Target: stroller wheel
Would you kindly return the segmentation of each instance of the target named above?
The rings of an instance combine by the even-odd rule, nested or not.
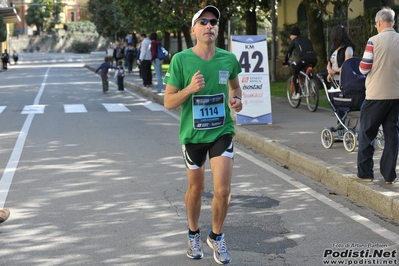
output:
[[[321,142],[324,148],[329,149],[333,146],[334,140],[333,132],[330,129],[326,128],[322,130],[321,135]]]
[[[343,140],[344,147],[348,152],[352,152],[356,149],[357,145],[357,137],[353,131],[349,130],[344,133]]]

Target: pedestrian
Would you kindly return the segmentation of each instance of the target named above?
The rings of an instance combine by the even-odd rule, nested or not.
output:
[[[122,48],[120,43],[119,42],[116,46],[115,50],[114,48],[113,57],[114,58],[116,65],[119,60],[123,60],[124,56],[124,49]]]
[[[374,178],[373,165],[374,146],[373,144],[379,128],[382,124],[384,135],[385,144],[380,161],[380,171],[384,179],[386,184],[391,184],[397,179],[396,168],[398,153],[399,137],[398,137],[399,91],[399,53],[396,51],[399,46],[399,35],[393,27],[395,22],[395,13],[391,8],[383,7],[375,16],[375,24],[378,34],[371,37],[367,42],[363,56],[359,66],[360,72],[366,75],[366,96],[360,110],[360,116],[359,141],[357,160],[357,177],[353,177],[356,181],[367,182],[372,182]]]
[[[214,194],[212,202],[212,227],[207,236],[207,243],[214,251],[214,260],[220,264],[226,264],[232,261],[227,249],[223,226],[229,207],[231,191],[231,182],[234,156],[233,149],[234,122],[232,118],[230,108],[238,112],[242,110],[242,104],[241,99],[242,93],[237,75],[241,72],[241,67],[235,55],[223,49],[217,48],[215,42],[218,36],[220,12],[215,6],[209,5],[197,12],[192,19],[191,35],[198,40],[194,47],[175,54],[164,79],[166,86],[164,104],[168,110],[174,109],[181,106],[181,114],[179,136],[185,163],[188,183],[185,198],[185,203],[188,220],[188,243],[187,256],[192,259],[199,259],[203,257],[199,225],[199,219],[201,208],[201,197],[204,191],[205,167],[206,157],[209,153],[210,166],[213,176],[213,184]]]
[[[307,37],[301,36],[300,29],[297,27],[293,27],[290,32],[290,36],[291,42],[288,49],[282,64],[285,68],[288,64],[289,59],[292,54],[293,50],[296,50],[299,58],[295,67],[294,65],[293,75],[293,79],[295,87],[295,91],[292,96],[292,99],[297,100],[301,97],[300,92],[298,75],[299,77],[299,72],[306,68],[310,64],[313,68],[317,63],[317,57],[314,51],[313,46],[311,42]]]
[[[332,44],[330,50],[330,55],[327,67],[328,74],[327,78],[327,82],[334,81],[339,85],[339,77],[342,65],[344,61],[350,58],[354,55],[355,46],[348,35],[344,26],[338,25],[331,29],[330,40],[331,38]]]
[[[141,75],[143,82],[143,86],[145,87],[154,85],[152,83],[151,58],[151,54],[150,47],[151,42],[150,40],[145,33],[140,33],[141,45],[140,54],[139,58],[138,63],[140,66]]]
[[[136,58],[136,64],[139,72],[139,76],[142,80],[142,78],[140,63],[140,59],[139,61],[141,49],[141,41],[138,45],[138,46],[136,50],[137,51]]]
[[[14,64],[17,64],[18,59],[19,61],[19,56],[17,52],[15,51],[17,50],[13,50],[13,54],[12,57],[13,55]]]
[[[152,64],[153,64],[157,79],[157,92],[160,93],[162,92],[163,88],[162,68],[162,66],[163,60],[162,60],[157,57],[158,47],[162,43],[158,40],[157,33],[154,32],[150,34],[149,38],[151,41],[151,49],[150,47],[151,53],[151,60]]]
[[[102,83],[103,93],[108,93],[109,86],[108,75],[109,68],[116,69],[118,68],[109,63],[109,57],[105,57],[104,59],[104,63],[101,64],[95,72],[96,73],[101,70],[100,75],[101,75]]]
[[[344,26],[340,25],[332,27],[330,35],[330,39],[332,43],[330,50],[330,55],[329,60],[327,66],[327,70],[328,74],[327,77],[327,81],[331,83],[329,90],[332,94],[331,100],[336,96],[342,92],[335,90],[339,88],[339,81],[340,77],[341,67],[344,61],[350,58],[354,55],[355,46],[348,35]],[[344,118],[345,114],[345,111],[337,110],[337,114],[340,118]],[[339,124],[339,128],[343,126]]]
[[[117,79],[118,92],[124,92],[124,79],[125,73],[122,60],[118,61],[118,66],[116,71],[115,72],[115,76]]]
[[[125,60],[127,67],[128,73],[130,73],[132,72],[134,60],[136,56],[136,49],[137,48],[133,47],[132,43],[129,43],[129,44],[125,51],[126,51],[125,56]]]
[[[0,223],[2,223],[6,221],[9,217],[10,216],[10,212],[8,208],[4,208],[0,210]]]
[[[5,49],[3,54],[1,56],[2,61],[3,65],[3,69],[6,70],[7,70],[7,66],[9,62],[9,54],[7,53],[7,49]]]

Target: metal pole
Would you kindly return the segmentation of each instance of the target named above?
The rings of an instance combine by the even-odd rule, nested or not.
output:
[[[271,0],[271,6],[272,8],[271,13],[272,31],[271,50],[271,59],[270,78],[272,82],[275,82],[276,80],[276,34],[277,30],[276,19],[276,11],[275,7],[276,3],[276,0]]]

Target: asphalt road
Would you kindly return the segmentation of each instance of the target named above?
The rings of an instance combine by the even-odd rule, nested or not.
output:
[[[20,64],[0,73],[0,186],[0,204],[10,208],[11,215],[8,221],[0,225],[0,265],[94,265],[215,265],[211,251],[205,244],[206,233],[211,227],[212,176],[208,169],[200,223],[205,257],[198,261],[189,260],[185,255],[187,221],[183,202],[186,184],[185,173],[178,137],[178,113],[166,111],[163,107],[133,92],[117,93],[115,84],[111,84],[109,95],[102,93],[100,77],[81,66],[91,60],[101,63],[101,55],[47,54],[22,54]],[[347,198],[335,194],[321,184],[297,173],[237,143],[230,211],[224,227],[228,246],[233,260],[230,265],[276,265],[304,266],[333,265],[329,259],[360,265],[378,265],[376,261],[397,266],[397,253],[399,245],[399,226],[366,207]]]

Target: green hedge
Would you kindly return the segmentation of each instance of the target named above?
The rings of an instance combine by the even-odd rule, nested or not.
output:
[[[79,53],[90,53],[93,49],[93,45],[94,44],[85,42],[79,41],[74,41],[71,46],[71,48],[72,52]]]

